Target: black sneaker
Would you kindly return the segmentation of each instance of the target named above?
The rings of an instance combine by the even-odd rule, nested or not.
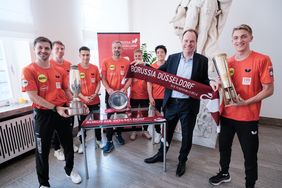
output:
[[[103,149],[103,153],[110,153],[114,148],[113,142],[111,141],[107,141],[106,145],[101,149]]]
[[[125,143],[125,142],[121,135],[116,135],[116,141],[117,141],[119,145],[124,145]]]
[[[224,173],[221,171],[216,175],[214,176],[209,179],[209,183],[216,186],[216,185],[220,185],[222,183],[230,182],[231,180],[230,174],[228,173]]]

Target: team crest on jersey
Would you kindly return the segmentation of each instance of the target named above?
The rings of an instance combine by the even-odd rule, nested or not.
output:
[[[272,66],[269,66],[269,74],[272,78],[273,76],[273,70]]]
[[[42,74],[39,74],[38,79],[39,82],[44,83],[48,80],[47,79],[46,75]]]
[[[28,81],[26,80],[22,80],[21,83],[22,87],[27,87],[28,85]]]
[[[81,72],[80,74],[80,78],[83,78],[81,79],[85,78],[85,73]]]
[[[231,76],[233,76],[235,71],[234,68],[229,68],[230,77]]]
[[[110,67],[110,70],[113,70],[111,71],[115,70],[115,65],[110,65],[109,69]]]

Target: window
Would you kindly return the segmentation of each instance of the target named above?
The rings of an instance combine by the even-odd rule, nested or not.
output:
[[[4,52],[3,43],[4,42],[0,41],[0,102],[4,103],[5,104],[8,99],[12,98],[10,83],[8,73],[7,65],[6,60],[4,56]]]
[[[27,95],[21,92],[21,72],[23,67],[30,63],[31,63],[30,44],[28,39],[1,37],[0,40],[0,106],[17,102],[19,97],[23,97],[27,99]]]

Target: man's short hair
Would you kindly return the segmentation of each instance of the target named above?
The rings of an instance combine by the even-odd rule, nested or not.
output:
[[[167,54],[167,50],[165,46],[163,45],[159,45],[155,47],[155,53],[157,53],[157,50],[160,49],[164,50],[165,54]]]
[[[182,39],[183,37],[187,32],[191,32],[195,34],[196,36],[196,42],[198,39],[198,32],[194,29],[188,29],[184,31],[182,35]]]
[[[139,53],[143,54],[143,51],[141,49],[137,49],[134,51],[134,55],[135,53]]]
[[[115,40],[112,42],[112,46],[114,44],[118,44],[122,45],[121,41]]]
[[[52,44],[51,40],[48,39],[48,38],[41,36],[39,37],[38,37],[34,40],[33,44],[34,48],[36,44],[40,42],[48,42],[50,45],[51,50],[52,48]]]
[[[245,24],[242,24],[238,26],[234,28],[233,27],[232,36],[234,32],[238,30],[244,30],[248,32],[248,33],[252,35],[252,29],[249,25]]]
[[[54,46],[56,44],[60,45],[65,47],[65,46],[62,42],[58,40],[59,41],[53,41],[52,45]]]
[[[83,46],[79,48],[79,52],[84,51],[89,51],[90,53],[90,49],[88,48],[89,47]]]

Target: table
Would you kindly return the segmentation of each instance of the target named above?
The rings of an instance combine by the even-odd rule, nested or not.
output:
[[[90,129],[94,130],[94,145],[96,148],[95,137],[95,129],[102,128],[113,128],[117,127],[138,126],[151,125],[160,124],[161,126],[163,131],[163,135],[164,143],[166,143],[166,119],[162,116],[145,117],[123,118],[114,119],[98,120],[92,120],[93,116],[94,115],[90,114],[83,123],[81,127],[82,142],[83,146],[83,151],[85,163],[85,168],[86,178],[89,179],[88,168],[87,158],[86,145],[84,135],[84,130],[88,130]],[[166,144],[163,144],[163,167],[164,173],[166,170]],[[153,144],[153,140],[154,136],[153,134],[152,142]]]

